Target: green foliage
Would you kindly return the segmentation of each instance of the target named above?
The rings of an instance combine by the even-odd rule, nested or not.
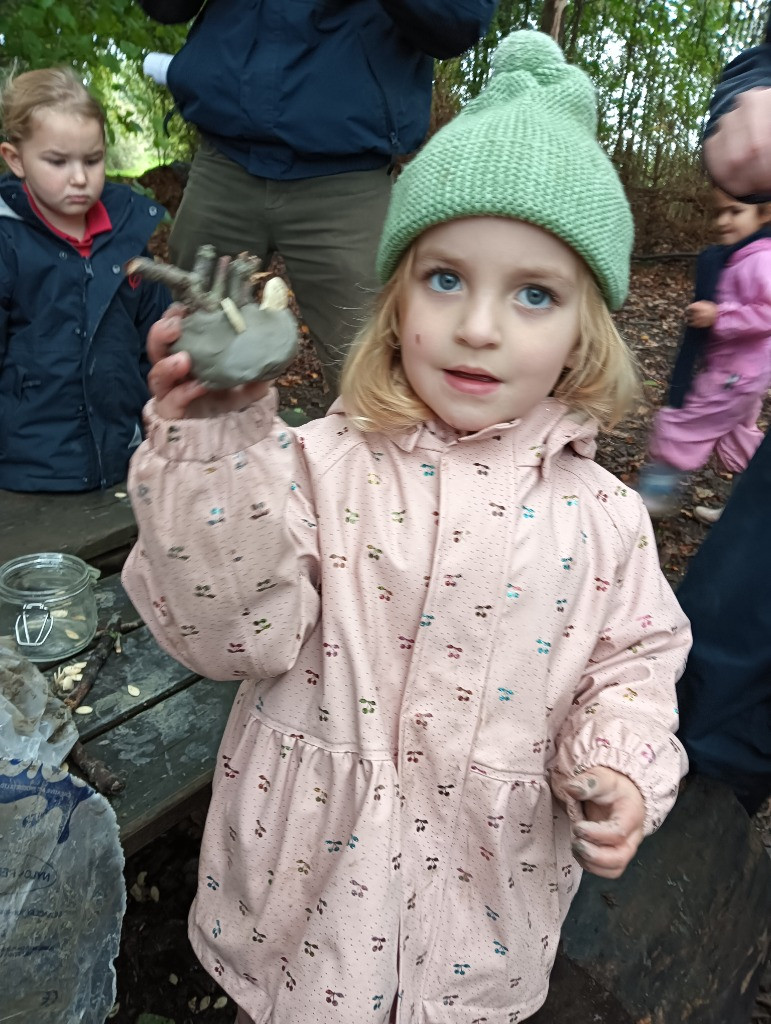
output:
[[[113,146],[131,137],[147,139],[158,163],[163,159],[188,158],[196,135],[177,118],[168,136],[163,128],[164,116],[173,104],[170,95],[142,75],[142,60],[148,51],[176,52],[184,42],[187,26],[163,26],[149,19],[134,0],[96,0],[82,5],[62,0],[0,0],[3,15],[0,24],[0,69],[4,73],[57,65],[70,65],[80,72],[93,92],[102,102],[108,112],[108,139]]]
[[[627,186],[662,186],[674,180],[693,179],[704,116],[719,73],[729,58],[762,38],[768,14],[768,0],[568,0],[559,40],[569,60],[586,69],[598,87],[599,137],[619,169]],[[501,0],[487,37],[464,56],[438,65],[435,111],[437,123],[477,93],[489,76],[491,54],[499,39],[513,29],[539,26],[544,0]]]
[[[729,58],[762,37],[769,0],[568,0],[559,37],[569,60],[585,68],[599,87],[599,136],[628,185],[664,187],[673,180],[693,179],[703,118],[719,72]],[[177,52],[184,40],[188,26],[162,26],[149,19],[134,0],[92,0],[85,4],[53,0],[1,0],[3,15],[0,25],[0,69],[29,68],[66,63],[78,69],[107,108],[114,164],[134,164],[143,141],[146,160],[158,163],[188,158],[196,143],[195,133],[177,117],[166,123],[172,103],[169,93],[150,82],[141,73],[141,59],[150,50]],[[433,127],[443,123],[480,90],[489,77],[492,52],[500,38],[515,28],[539,27],[544,0],[499,0],[488,35],[463,56],[437,64]]]

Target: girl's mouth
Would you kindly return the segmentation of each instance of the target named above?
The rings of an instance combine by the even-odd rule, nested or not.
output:
[[[488,394],[497,389],[501,382],[496,378],[482,371],[463,368],[454,368],[444,371],[445,377],[452,388],[464,393],[481,395]]]

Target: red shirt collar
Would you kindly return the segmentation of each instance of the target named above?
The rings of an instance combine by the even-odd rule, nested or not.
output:
[[[31,208],[36,215],[49,229],[53,233],[76,249],[81,256],[86,257],[90,256],[94,238],[99,234],[109,231],[112,227],[111,221],[103,203],[99,199],[85,214],[85,231],[82,239],[78,239],[57,228],[43,215],[25,183],[23,187]]]

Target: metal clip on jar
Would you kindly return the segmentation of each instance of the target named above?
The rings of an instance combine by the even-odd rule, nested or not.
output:
[[[96,634],[97,612],[93,586],[100,573],[76,556],[60,553],[37,553],[18,557],[0,566],[0,644],[14,648],[32,662],[51,662],[69,657],[86,647]]]

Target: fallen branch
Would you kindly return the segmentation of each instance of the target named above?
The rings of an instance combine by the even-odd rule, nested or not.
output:
[[[97,630],[94,636],[94,641],[98,641],[102,637],[107,635],[108,631],[113,635],[117,633],[124,635],[133,632],[145,624],[141,618],[136,619],[124,622],[119,620],[117,626],[110,626]],[[115,641],[117,645],[117,638]]]
[[[125,783],[114,774],[105,763],[89,754],[82,743],[78,739],[68,754],[68,760],[80,770],[88,783],[99,793],[106,796],[114,795],[122,791],[125,787]]]
[[[82,673],[82,677],[77,686],[63,702],[68,709],[73,710],[79,706],[91,689],[102,666],[113,649],[120,635],[120,617],[116,614],[109,621],[102,635],[90,653]]]

